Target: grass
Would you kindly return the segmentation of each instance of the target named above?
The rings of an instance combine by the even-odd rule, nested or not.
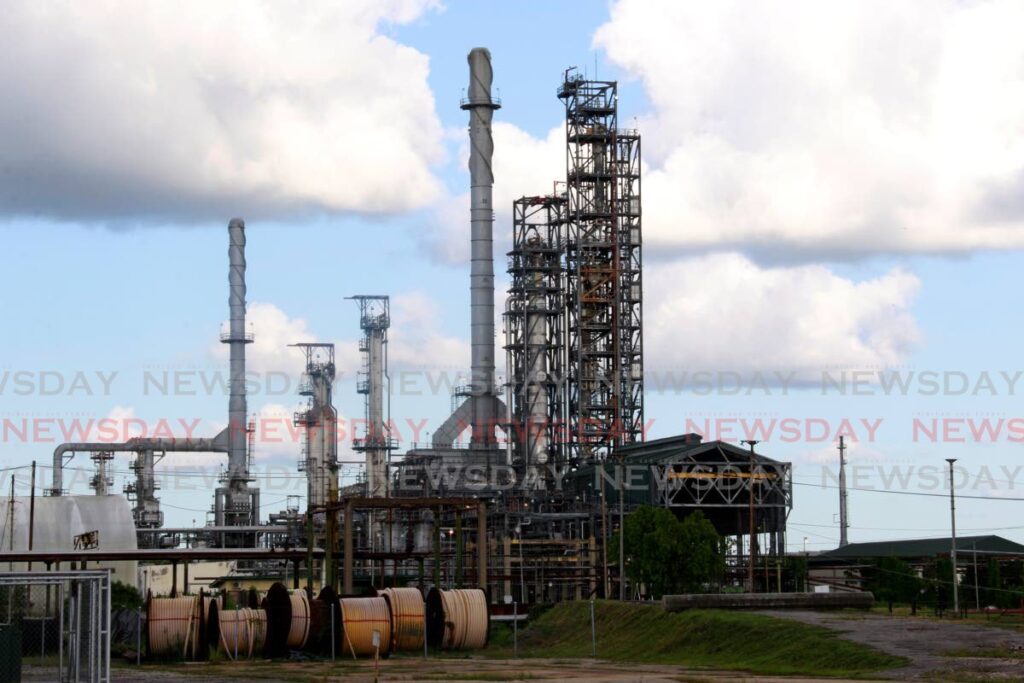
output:
[[[633,605],[601,600],[596,603],[597,653],[599,658],[615,661],[739,670],[762,674],[789,675],[856,676],[904,665],[906,661],[866,646],[842,639],[830,630],[790,620],[744,612],[713,610],[696,610],[669,614],[658,605]],[[578,658],[591,656],[590,605],[586,602],[560,603],[519,632],[519,656],[538,658]],[[512,655],[511,632],[504,628],[493,630],[492,647],[484,652],[491,657],[508,657]]]

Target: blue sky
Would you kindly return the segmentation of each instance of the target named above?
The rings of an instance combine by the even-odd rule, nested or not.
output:
[[[233,213],[248,218],[249,302],[258,343],[251,365],[263,372],[297,368],[285,342],[335,341],[346,377],[337,386],[336,405],[347,418],[362,415],[352,381],[358,326],[351,293],[388,293],[394,297],[393,362],[397,371],[457,372],[468,364],[468,284],[464,113],[457,105],[466,81],[465,53],[476,45],[489,46],[504,107],[496,115],[497,270],[503,270],[510,198],[546,191],[559,175],[561,104],[553,94],[565,67],[620,80],[620,118],[644,134],[648,371],[792,372],[806,381],[800,387],[744,396],[647,391],[647,412],[657,437],[676,433],[692,418],[827,420],[884,419],[874,442],[853,444],[849,455],[864,485],[882,487],[883,476],[958,456],[968,475],[962,500],[958,516],[962,529],[1012,528],[1012,512],[1024,497],[1024,469],[1016,470],[1020,443],[1006,437],[934,443],[912,440],[912,419],[1014,419],[1024,381],[995,395],[880,396],[823,395],[815,381],[825,369],[960,372],[973,384],[984,374],[1017,373],[1015,282],[1022,262],[1019,206],[991,207],[1021,177],[1011,153],[1022,148],[1023,100],[1008,97],[998,122],[985,117],[999,93],[1021,93],[1024,79],[1011,47],[976,51],[980,82],[970,94],[985,110],[941,96],[962,74],[948,66],[983,34],[996,46],[1012,43],[998,31],[976,34],[978,23],[1007,24],[1003,6],[982,3],[976,17],[945,3],[920,31],[932,40],[915,51],[882,54],[922,87],[903,84],[853,45],[875,32],[907,37],[925,9],[834,16],[821,9],[822,37],[780,33],[784,16],[737,18],[737,8],[618,3],[367,3],[359,15],[324,18],[322,27],[285,26],[247,48],[196,48],[194,72],[167,58],[192,38],[170,30],[147,47],[125,39],[98,50],[82,26],[119,35],[144,15],[76,17],[51,27],[90,60],[57,54],[44,64],[29,49],[39,18],[23,8],[12,15],[26,37],[13,48],[27,76],[57,72],[92,88],[76,119],[13,69],[0,70],[12,100],[0,152],[8,187],[0,195],[3,373],[118,373],[111,395],[45,395],[0,389],[0,416],[9,421],[128,416],[147,422],[199,419],[210,432],[225,420],[225,396],[164,396],[141,390],[144,372],[224,371],[216,334],[226,315],[226,223]],[[772,439],[760,447],[767,455],[797,463],[790,547],[827,548],[837,540],[837,491],[817,485],[836,458],[832,441]],[[851,539],[941,535],[948,517],[946,498],[853,491]],[[298,444],[263,444],[256,457],[278,482],[264,481],[264,515],[283,506],[298,455]],[[393,416],[436,424],[447,415],[449,399],[412,390],[394,396]],[[211,495],[178,483],[165,499],[168,524],[202,519]],[[52,444],[6,434],[0,445],[0,466],[49,463]],[[249,409],[290,412],[299,400],[291,394],[252,396]],[[308,29],[313,39],[300,55],[278,49]],[[945,490],[910,474],[910,492],[942,494]],[[179,464],[186,473],[221,465],[213,456]],[[331,31],[342,32],[353,47],[317,47]],[[106,78],[119,55],[141,71]],[[117,491],[127,479],[127,460],[117,460]],[[228,10],[217,10],[210,23],[238,21]],[[969,152],[953,142],[952,129],[974,144]],[[348,113],[357,131],[333,128]],[[1024,542],[1024,528],[998,532]],[[249,106],[224,105],[227,92]],[[995,481],[977,483],[986,467]]]

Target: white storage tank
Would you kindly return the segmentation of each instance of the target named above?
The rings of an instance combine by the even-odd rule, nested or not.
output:
[[[130,504],[124,497],[115,495],[99,496],[77,496],[35,497],[33,551],[74,551],[74,537],[92,531],[98,531],[98,550],[137,550],[137,539]],[[8,519],[11,511],[10,498],[0,497],[0,527],[3,536],[0,540],[0,552],[10,550],[19,551],[28,551],[30,507],[30,497],[16,496],[14,500],[13,540],[10,535],[12,526]],[[88,569],[113,568],[113,579],[137,588],[137,561],[117,562],[96,561],[88,563]],[[27,569],[26,563],[14,563],[14,571]],[[32,569],[43,571],[46,566],[36,562]],[[62,563],[62,570],[70,569],[68,563]],[[3,563],[2,569],[7,571],[9,564]]]

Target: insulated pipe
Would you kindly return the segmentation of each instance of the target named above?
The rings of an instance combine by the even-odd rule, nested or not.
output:
[[[493,235],[494,210],[492,200],[493,176],[492,159],[494,147],[491,126],[493,112],[501,106],[491,98],[492,70],[490,52],[484,48],[474,48],[468,55],[470,78],[467,98],[462,102],[461,108],[470,112],[469,133],[470,140],[471,210],[471,369],[470,393],[472,404],[472,446],[491,446],[495,440],[495,358]]]
[[[142,452],[148,450],[172,452],[228,452],[227,429],[214,438],[183,439],[173,438],[134,438],[124,442],[115,443],[97,442],[71,442],[62,444],[56,447],[53,454],[53,480],[51,495],[58,496],[63,495],[63,459],[65,454],[79,452]]]

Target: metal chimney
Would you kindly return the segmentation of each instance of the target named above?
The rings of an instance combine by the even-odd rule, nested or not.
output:
[[[236,217],[229,222],[229,293],[230,327],[227,334],[222,334],[222,342],[230,345],[230,368],[228,445],[227,497],[226,522],[230,525],[254,524],[259,511],[247,512],[250,502],[247,444],[247,407],[245,381],[246,364],[245,345],[253,341],[252,335],[246,333],[245,325],[246,273],[245,247],[246,243],[244,220]]]
[[[493,229],[494,213],[492,199],[493,176],[492,159],[494,147],[491,126],[493,113],[501,104],[491,97],[492,72],[490,52],[485,48],[474,48],[468,55],[470,79],[467,97],[461,102],[461,108],[470,112],[470,150],[469,168],[471,176],[471,360],[470,394],[472,405],[472,446],[489,446],[493,444],[496,423],[495,376],[494,272],[493,267]]]

